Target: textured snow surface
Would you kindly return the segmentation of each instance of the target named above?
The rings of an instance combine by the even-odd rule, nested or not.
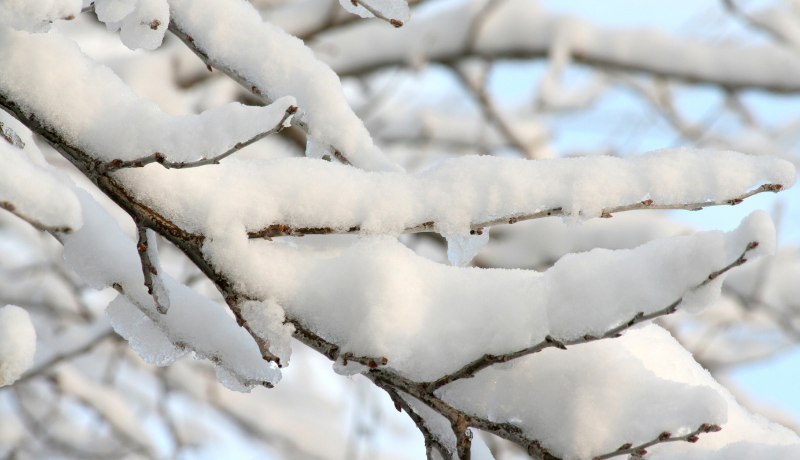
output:
[[[157,165],[138,170],[122,170],[116,175],[146,203],[186,230],[228,239],[275,224],[287,225],[293,228],[324,227],[342,231],[359,225],[362,234],[400,234],[406,228],[431,221],[436,231],[449,236],[469,236],[470,224],[561,207],[572,222],[598,217],[605,207],[633,204],[649,199],[656,205],[690,203],[731,199],[763,183],[781,184],[786,188],[795,183],[795,167],[785,161],[769,157],[756,157],[730,152],[676,149],[658,151],[630,158],[592,157],[532,161],[484,156],[464,157],[445,161],[420,174],[382,173],[367,172],[325,161],[299,158],[264,161],[237,161],[232,159],[218,166],[188,170],[165,170]]]
[[[30,32],[47,32],[55,20],[75,17],[81,12],[82,0],[2,0],[0,4],[0,27],[9,26],[19,30]]]
[[[273,301],[256,302],[248,300],[241,305],[242,316],[257,336],[266,340],[270,352],[280,359],[281,366],[288,366],[291,354],[291,348],[290,343],[295,329],[292,324],[285,324],[285,315],[283,309]]]
[[[679,435],[692,431],[703,423],[716,423],[722,426],[722,432],[702,435],[699,443],[673,443],[647,448],[659,459],[686,458],[684,454],[695,451],[725,449],[711,457],[700,455],[690,458],[772,458],[768,457],[728,457],[723,453],[735,451],[727,444],[740,440],[745,443],[784,446],[765,450],[797,452],[799,439],[789,430],[745,411],[666,331],[654,324],[628,331],[622,338],[571,347],[568,351],[552,349],[519,360],[508,369],[491,368],[478,373],[475,378],[457,381],[436,392],[447,402],[470,413],[498,422],[509,422],[521,428],[530,437],[538,440],[552,453],[567,460],[584,459],[612,451],[628,441],[636,445],[654,439],[664,431]],[[764,447],[752,447],[763,454]]]
[[[329,146],[339,151],[354,165],[369,170],[402,171],[401,167],[386,157],[374,144],[362,121],[353,113],[345,99],[338,76],[298,39],[272,24],[264,22],[253,6],[244,0],[170,0],[173,23],[193,39],[193,43],[207,55],[214,66],[230,69],[272,100],[289,95],[297,99],[303,120],[309,127],[309,140],[317,144]]]
[[[15,381],[33,364],[36,347],[36,333],[27,311],[14,305],[6,305],[0,309],[0,387],[11,384]]]
[[[27,111],[33,112],[40,121],[58,131],[67,141],[99,159],[110,161],[115,159],[133,160],[159,152],[172,161],[190,161],[221,154],[239,142],[244,142],[278,125],[288,107],[297,104],[292,97],[283,98],[266,107],[251,107],[233,103],[206,111],[199,115],[172,116],[162,111],[156,103],[139,97],[110,69],[96,63],[80,51],[77,45],[57,31],[34,35],[0,27],[0,91]]]
[[[154,299],[147,293],[135,242],[123,234],[118,225],[85,191],[76,189],[87,224],[78,231],[63,237],[65,260],[83,280],[97,289],[118,285],[124,293],[109,306],[107,314],[116,331],[130,342],[132,346],[147,362],[164,365],[171,363],[188,351],[193,351],[198,358],[210,359],[215,362],[217,375],[222,383],[233,390],[245,391],[263,382],[277,383],[281,375],[274,364],[263,361],[257,346],[250,335],[236,324],[223,307],[174,280],[165,273],[159,274],[170,297],[170,307],[167,315],[157,314]]]
[[[169,18],[169,7],[166,0],[95,0],[95,10],[100,21],[105,22],[109,30],[114,31],[120,30],[120,38],[127,47],[133,50],[141,48],[149,50],[153,50],[161,45],[164,35],[168,28]]]
[[[358,356],[387,357],[388,366],[417,381],[432,380],[488,353],[499,354],[523,349],[543,340],[546,335],[565,340],[589,334],[598,335],[643,311],[647,313],[665,308],[713,273],[734,261],[752,240],[761,244],[747,255],[750,260],[774,250],[774,230],[767,214],[755,211],[735,231],[724,233],[716,231],[655,241],[631,250],[598,250],[564,257],[544,274],[530,271],[447,267],[422,258],[391,237],[366,238],[346,247],[314,248],[311,243],[300,246],[290,242],[269,241],[207,242],[204,251],[216,266],[238,279],[245,293],[253,298],[272,298],[282,306],[289,317],[296,318],[312,330]],[[709,304],[718,294],[722,276],[691,296],[685,307],[696,310]]]
[[[15,145],[0,137],[0,201],[5,208],[13,207],[14,211],[45,226],[78,230],[82,224],[80,206],[78,200],[71,189],[66,175],[47,164],[33,141],[30,131],[4,112],[0,112],[0,129],[17,140]]]

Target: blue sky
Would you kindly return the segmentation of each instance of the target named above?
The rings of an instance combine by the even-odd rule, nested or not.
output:
[[[593,0],[540,0],[551,12],[580,16],[597,25],[611,28],[626,27],[654,27],[670,32],[716,40],[737,40],[752,44],[765,39],[758,34],[746,31],[738,22],[725,19],[721,0],[610,0],[601,2]],[[608,144],[623,145],[623,153],[636,153],[659,148],[683,145],[678,136],[660,119],[644,112],[634,96],[617,93],[601,100],[584,119],[573,117],[560,128],[555,138],[556,148],[562,151]],[[800,422],[800,346],[794,348],[769,360],[739,367],[730,374],[734,381],[758,402],[779,407]],[[778,202],[782,203],[784,215],[779,233],[779,244],[800,245],[800,186],[780,194],[764,194],[753,197],[734,207],[707,208],[701,212],[676,211],[673,217],[701,229],[729,230],[737,226],[741,219],[757,208],[771,213]],[[748,91],[742,98],[764,123],[772,125],[791,117],[800,118],[800,96],[774,95],[758,91]],[[709,115],[722,97],[718,89],[699,85],[679,90],[677,105],[681,111],[697,121]],[[544,70],[544,63],[511,66],[494,82],[499,96],[506,95],[510,98],[532,90],[534,78]],[[603,113],[603,123],[584,123],[599,113]],[[753,6],[768,2],[756,1],[748,3]],[[572,78],[581,78],[580,68]]]

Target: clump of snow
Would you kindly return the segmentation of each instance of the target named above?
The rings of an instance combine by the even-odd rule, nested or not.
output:
[[[335,373],[345,376],[351,376],[363,373],[368,371],[371,369],[369,367],[358,362],[352,361],[348,361],[346,365],[342,357],[339,357],[334,363],[332,367]]]
[[[229,70],[253,86],[252,91],[273,100],[289,95],[295,96],[302,112],[300,119],[308,125],[309,141],[328,147],[332,156],[336,149],[355,166],[370,170],[402,171],[401,167],[383,154],[373,143],[369,133],[347,103],[338,77],[328,66],[317,59],[312,51],[299,40],[271,23],[263,22],[257,10],[246,0],[169,0],[173,23],[193,40],[194,45],[207,55],[212,65]]]
[[[7,305],[0,309],[0,387],[13,384],[33,364],[36,347],[36,333],[27,311],[14,305]]]
[[[244,302],[241,306],[242,317],[246,320],[252,331],[259,337],[265,340],[268,345],[269,352],[278,358],[280,365],[284,367],[289,364],[291,353],[291,341],[295,328],[291,323],[287,323],[283,309],[275,302],[271,300],[261,302],[255,301]]]
[[[33,35],[8,29],[0,29],[0,91],[26,111],[35,114],[40,121],[59,132],[67,142],[102,160],[134,160],[160,152],[169,161],[192,161],[219,155],[233,147],[277,126],[290,106],[297,105],[293,98],[285,97],[266,107],[253,107],[232,103],[195,115],[173,116],[162,111],[156,103],[139,97],[110,69],[94,62],[59,32]]]
[[[85,191],[76,189],[87,224],[75,233],[63,236],[64,258],[80,277],[94,288],[114,287],[123,293],[107,310],[107,315],[118,333],[127,339],[148,363],[168,364],[179,358],[187,351],[193,351],[197,357],[214,361],[219,380],[231,389],[248,392],[255,385],[278,383],[281,373],[275,365],[264,361],[253,338],[231,318],[223,307],[174,280],[165,273],[159,275],[170,298],[170,307],[167,314],[158,313],[153,299],[147,292],[135,242],[122,233],[116,221]]]
[[[120,38],[127,47],[133,50],[141,48],[149,50],[153,50],[159,47],[168,28],[170,14],[167,0],[96,0],[95,7],[98,19],[107,24],[107,28],[111,31],[120,30]]]
[[[408,228],[432,222],[430,227],[445,235],[468,235],[472,225],[559,208],[574,223],[600,216],[604,209],[617,206],[636,205],[649,198],[654,206],[730,200],[764,183],[781,184],[786,189],[795,183],[795,169],[791,163],[776,158],[749,156],[733,152],[681,149],[657,151],[631,158],[597,157],[549,159],[537,161],[483,156],[464,157],[445,161],[419,174],[383,173],[368,172],[330,162],[300,158],[260,161],[230,160],[216,167],[190,170],[166,170],[155,165],[141,170],[121,170],[116,176],[147,205],[155,208],[186,230],[226,238],[245,230],[255,232],[273,225],[286,225],[292,228],[330,228],[334,231],[345,231],[356,226],[363,235],[400,234]]]
[[[80,14],[82,6],[82,0],[5,0],[0,3],[0,26],[9,26],[18,30],[30,32],[47,32],[54,21],[61,19],[71,19]]]
[[[465,266],[485,247],[489,240],[489,229],[486,228],[479,231],[474,231],[475,235],[448,235],[446,238],[448,246],[447,255],[452,265],[461,267]]]
[[[72,192],[64,175],[46,163],[33,142],[27,129],[19,134],[8,126],[10,117],[3,113],[0,117],[0,129],[4,133],[0,140],[0,161],[3,165],[0,169],[0,206],[38,224],[63,231],[78,230],[82,224],[80,206],[78,200]],[[6,136],[15,142],[7,142]],[[27,141],[23,140],[20,136],[25,137]]]

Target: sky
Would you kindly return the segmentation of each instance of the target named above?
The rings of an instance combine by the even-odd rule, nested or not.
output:
[[[744,30],[737,21],[722,20],[722,0],[606,0],[539,0],[550,12],[579,16],[597,25],[611,28],[624,27],[652,27],[675,33],[692,35],[715,40],[737,40],[756,43],[764,38]],[[601,101],[593,110],[606,114],[609,124],[587,124],[576,120],[561,131],[555,142],[563,151],[612,142],[610,138],[628,135],[633,141],[622,144],[624,148],[639,152],[665,147],[675,147],[681,144],[657,119],[647,118],[643,113],[638,127],[632,128],[625,122],[636,115],[638,106],[630,95],[616,94]],[[781,408],[800,423],[800,346],[794,348],[772,359],[738,367],[730,377],[757,402]],[[742,218],[757,208],[773,214],[777,206],[782,207],[782,217],[778,235],[779,244],[800,244],[800,186],[779,194],[763,194],[752,197],[734,207],[707,208],[701,212],[674,211],[675,218],[700,229],[730,230],[738,225]],[[776,123],[783,119],[800,116],[800,96],[773,95],[757,91],[749,91],[743,98],[765,123]],[[680,92],[678,104],[681,111],[701,119],[710,112],[721,97],[717,89],[695,85]],[[526,65],[504,76],[497,86],[519,90],[531,86],[528,79],[544,69],[544,64]],[[751,9],[767,2],[762,1],[740,2]]]

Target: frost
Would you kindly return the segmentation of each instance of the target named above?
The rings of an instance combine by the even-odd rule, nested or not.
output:
[[[476,230],[474,235],[465,236],[457,235],[448,235],[446,238],[448,247],[447,252],[448,258],[453,266],[464,267],[485,247],[489,240],[489,228]]]
[[[71,19],[80,14],[83,0],[3,0],[0,4],[0,26],[6,25],[18,30],[30,32],[48,32],[53,22],[59,19]]]
[[[13,305],[7,305],[0,309],[0,387],[13,384],[26,370],[32,366],[36,349],[36,332],[26,310]]]

